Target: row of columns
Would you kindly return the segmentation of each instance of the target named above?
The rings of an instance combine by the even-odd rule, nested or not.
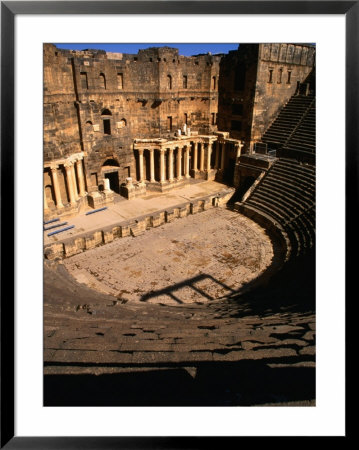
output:
[[[165,153],[168,151],[169,174],[168,179],[170,182],[174,180],[173,165],[173,151],[177,148],[176,171],[176,176],[177,180],[182,179],[182,157],[184,157],[184,178],[190,178],[190,146],[170,148],[161,148],[157,150],[160,152],[160,182],[165,182]],[[200,160],[200,171],[211,171],[211,164],[212,144],[211,142],[207,144],[207,158],[205,163],[205,151],[204,144],[201,145]],[[144,165],[143,161],[145,149],[138,149],[139,161],[139,182],[145,182],[144,171]],[[155,172],[154,153],[155,149],[149,149],[150,155],[150,182],[155,182]],[[193,153],[193,170],[197,173],[198,157],[198,142],[194,142]]]
[[[78,199],[86,194],[85,187],[85,183],[83,170],[82,163],[82,158],[75,161],[69,161],[63,164],[65,168],[66,174],[66,180],[69,196],[70,204],[75,205]],[[64,207],[62,199],[57,171],[60,165],[52,165],[50,168],[51,173],[52,185],[54,190],[56,206],[59,209]],[[44,193],[44,209],[47,211],[48,207],[45,190]],[[75,167],[76,165],[77,177],[79,183],[78,190],[77,187],[76,176],[75,171]]]

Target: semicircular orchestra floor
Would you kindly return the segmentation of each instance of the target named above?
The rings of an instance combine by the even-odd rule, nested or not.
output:
[[[264,229],[246,217],[228,209],[216,208],[149,230],[144,234],[135,238],[130,237],[117,240],[111,243],[74,256],[64,260],[64,264],[69,273],[78,281],[97,291],[115,296],[122,303],[137,301],[162,304],[206,303],[237,292],[244,285],[260,276],[272,263],[274,255],[271,241]]]

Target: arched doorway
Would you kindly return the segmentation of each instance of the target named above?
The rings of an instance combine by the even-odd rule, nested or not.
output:
[[[120,168],[120,166],[117,160],[113,159],[110,158],[105,161],[102,166],[101,170],[104,178],[109,179],[110,185],[110,189],[116,193],[120,194],[119,166]]]

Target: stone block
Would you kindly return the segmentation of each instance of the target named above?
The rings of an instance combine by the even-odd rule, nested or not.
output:
[[[211,208],[212,206],[211,202],[211,198],[207,198],[203,200],[203,210],[205,211]]]
[[[136,237],[143,234],[145,231],[145,226],[144,228],[141,224],[135,223],[137,224],[131,224],[130,226],[130,230],[131,236]],[[145,224],[145,220],[143,223]]]
[[[105,244],[108,243],[112,242],[114,240],[114,236],[112,230],[107,230],[109,231],[104,231],[103,234],[103,240]]]
[[[139,219],[136,222],[137,228],[138,230],[143,232],[146,231],[147,226],[147,222],[148,222],[146,217]]]
[[[172,222],[175,218],[175,214],[174,210],[167,210],[169,211],[165,211],[165,219],[167,223],[168,223]]]
[[[121,227],[119,226],[117,226],[112,228],[112,232],[114,239],[117,238],[122,237],[121,232]]]
[[[157,227],[163,224],[162,219],[159,213],[155,215],[151,216],[151,226],[153,227]]]
[[[191,202],[190,206],[190,210],[191,214],[195,214],[199,212],[200,210],[199,206],[199,202],[197,201],[193,201],[195,202]]]
[[[121,237],[125,237],[130,236],[131,232],[130,234],[130,225],[128,224],[124,225],[122,225],[121,228]]]
[[[89,206],[95,209],[96,209],[104,205],[104,199],[102,195],[99,192],[95,191],[97,192],[92,192],[92,193],[88,195],[88,202]]]
[[[147,216],[145,217],[146,223],[146,229],[148,229],[152,227],[152,218],[151,216]]]
[[[76,246],[77,246],[79,250],[84,251],[86,248],[86,243],[84,238],[76,238],[75,240]]]
[[[85,237],[86,245],[86,250],[97,247],[103,243],[103,232],[101,231],[96,231],[98,232],[94,232],[92,236]]]
[[[63,258],[64,254],[64,245],[61,243],[55,243],[45,248],[44,253],[46,259],[53,260],[56,258]]]
[[[182,218],[187,216],[188,214],[188,210],[186,206],[182,207],[180,207],[179,210],[179,217]]]
[[[70,257],[71,256],[82,252],[82,249],[78,247],[75,240],[64,244],[64,252],[66,257]]]

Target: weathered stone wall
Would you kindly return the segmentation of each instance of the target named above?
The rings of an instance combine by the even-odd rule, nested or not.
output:
[[[80,153],[84,159],[84,171],[86,192],[93,193],[103,184],[103,179],[115,171],[118,175],[115,181],[120,186],[125,183],[126,177],[138,178],[138,154],[134,153],[133,145],[134,139],[159,138],[169,138],[186,124],[194,133],[208,135],[215,133],[217,129],[230,133],[230,138],[244,140],[243,153],[249,152],[254,141],[259,139],[274,119],[280,109],[295,91],[298,83],[304,81],[314,64],[314,48],[309,45],[279,44],[241,44],[239,49],[226,55],[205,54],[188,57],[180,56],[177,49],[168,47],[152,48],[141,50],[136,54],[107,53],[100,50],[72,51],[57,49],[53,44],[44,44],[44,159],[46,163],[65,159],[75,153]],[[64,203],[70,201],[64,168],[60,166],[58,175],[59,191]],[[227,182],[232,183],[235,170],[230,169]],[[45,177],[45,184],[51,189],[51,180]],[[160,162],[156,160],[156,171]],[[53,194],[48,196],[51,201]]]
[[[279,44],[241,44],[238,50],[230,52],[222,58],[220,65],[220,83],[219,88],[220,94],[218,106],[218,130],[229,131],[231,136],[245,141],[244,152],[249,152],[252,142],[259,139],[275,118],[281,108],[295,92],[297,87],[297,82],[303,82],[314,66],[315,48],[309,45]]]
[[[131,236],[135,237],[144,233],[147,229],[169,223],[176,219],[181,218],[207,210],[214,207],[224,207],[233,194],[233,189],[228,189],[220,193],[212,194],[195,200],[181,204],[153,213],[141,216],[128,221],[122,221],[115,225],[80,235],[76,237],[64,239],[60,242],[53,243],[49,244],[44,247],[44,258],[52,260],[58,258],[62,259],[105,244],[111,242],[116,238]]]
[[[287,103],[291,96],[295,93],[298,82],[303,82],[312,70],[314,64],[315,48],[305,45],[283,44],[259,44],[259,61],[257,73],[257,79],[253,109],[253,118],[251,132],[251,141],[259,140],[266,130],[274,120],[282,106]]]
[[[180,128],[186,123],[192,130],[207,134],[217,129],[215,124],[218,107],[218,81],[220,56],[202,55],[190,57],[179,56],[177,49],[168,47],[140,50],[137,55],[125,54],[111,54],[103,51],[91,50],[81,52],[58,49],[51,44],[44,44],[44,127],[45,159],[49,161],[82,150],[88,155],[85,161],[87,184],[90,191],[101,178],[101,168],[107,159],[119,167],[119,182],[123,182],[127,176],[135,176],[136,168],[132,145],[135,138],[165,137]]]
[[[49,161],[61,158],[73,153],[81,152],[80,132],[76,106],[75,102],[76,98],[74,88],[71,60],[54,46],[47,43],[44,47],[44,97],[43,116],[44,160]]]
[[[220,65],[220,70],[218,116],[218,129],[222,131],[229,131],[231,137],[243,140],[247,140],[251,133],[254,96],[255,91],[258,65],[258,45],[254,44],[241,45],[239,50],[230,52],[222,58]]]

